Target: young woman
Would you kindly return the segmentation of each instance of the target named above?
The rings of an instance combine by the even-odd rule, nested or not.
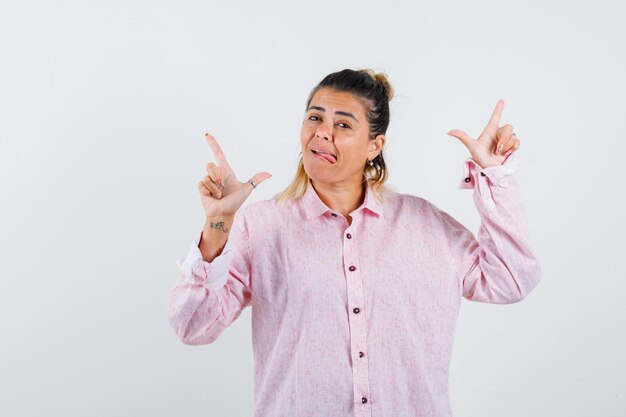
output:
[[[383,156],[393,91],[385,75],[369,70],[344,70],[326,76],[309,94],[300,136],[302,153],[294,180],[283,192],[265,200],[241,207],[254,188],[272,175],[260,171],[248,181],[240,183],[213,135],[205,135],[218,163],[207,163],[207,175],[198,185],[207,220],[203,230],[197,235],[180,267],[183,272],[169,294],[169,320],[181,342],[192,345],[213,343],[247,306],[252,307],[252,333],[255,368],[255,416],[373,416],[450,416],[448,374],[457,317],[462,299],[499,304],[519,302],[540,282],[541,268],[529,245],[525,211],[515,176],[519,144],[511,125],[498,126],[504,103],[500,99],[483,133],[475,140],[459,129],[448,132],[467,147],[472,157],[464,162],[465,174],[458,188],[473,188],[475,204],[482,221],[477,238],[453,217],[423,198],[390,190],[384,184],[388,174]]]

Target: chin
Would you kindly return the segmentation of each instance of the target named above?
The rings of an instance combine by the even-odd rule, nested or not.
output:
[[[310,178],[315,181],[324,183],[328,182],[332,182],[332,179],[336,177],[336,174],[327,169],[317,166],[312,167],[305,162],[304,167],[305,171]]]

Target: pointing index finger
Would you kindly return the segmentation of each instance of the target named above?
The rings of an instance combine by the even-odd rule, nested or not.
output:
[[[218,163],[220,165],[228,166],[224,153],[214,137],[210,133],[205,133],[205,138],[209,144]]]
[[[494,138],[496,134],[499,127],[500,119],[504,105],[504,101],[501,99],[499,99],[489,121],[481,134],[481,135],[487,135]]]
[[[500,119],[504,106],[504,101],[503,99],[499,99],[493,112],[489,121],[489,125],[494,125],[497,129],[498,125],[499,127]]]

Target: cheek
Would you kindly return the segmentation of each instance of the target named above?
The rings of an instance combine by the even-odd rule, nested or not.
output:
[[[308,138],[306,136],[302,135],[300,139],[300,143],[301,151],[304,153],[305,150],[307,150],[309,142]]]
[[[305,143],[309,141],[312,136],[311,129],[306,127],[302,127],[300,133],[300,139],[301,143]]]
[[[367,149],[360,145],[355,144],[353,140],[351,143],[348,143],[340,149],[342,155],[347,155],[346,159],[350,159],[350,163],[360,164],[361,160],[365,158],[367,154]]]

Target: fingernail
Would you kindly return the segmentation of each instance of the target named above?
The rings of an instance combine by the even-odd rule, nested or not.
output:
[[[217,193],[216,196],[219,200],[221,197],[221,193]]]

